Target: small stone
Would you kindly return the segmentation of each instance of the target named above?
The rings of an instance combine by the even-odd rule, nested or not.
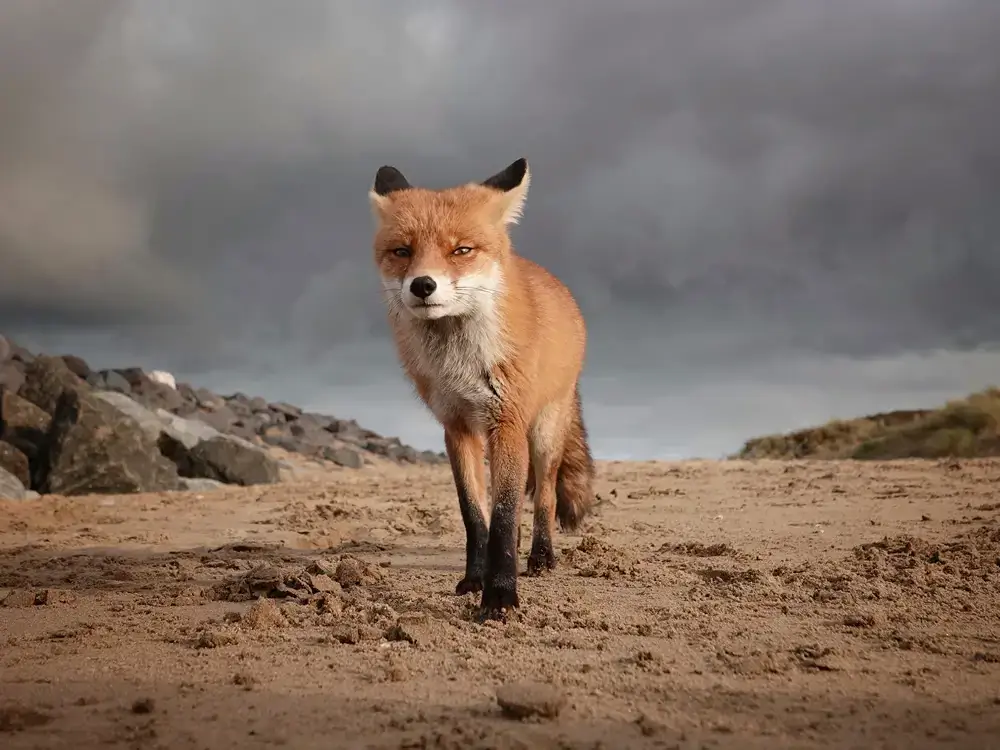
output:
[[[522,719],[534,717],[555,718],[565,705],[566,699],[564,694],[553,686],[544,683],[524,681],[526,682],[508,683],[499,687],[496,692],[496,699],[505,716],[516,719]]]
[[[132,713],[137,714],[149,714],[154,710],[155,704],[154,700],[151,698],[143,698],[133,702],[131,709]]]

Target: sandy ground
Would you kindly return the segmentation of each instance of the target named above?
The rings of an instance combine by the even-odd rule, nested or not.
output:
[[[0,745],[7,749],[118,747],[155,748],[765,748],[1000,747],[1000,461],[890,463],[608,463],[600,465],[600,506],[582,534],[558,536],[559,570],[546,578],[521,580],[521,615],[508,625],[474,623],[475,598],[452,593],[462,571],[464,536],[447,469],[332,471],[312,481],[266,488],[0,503]],[[510,719],[496,703],[499,685],[516,694],[523,680],[550,685],[548,715]],[[522,519],[529,540],[530,507]]]

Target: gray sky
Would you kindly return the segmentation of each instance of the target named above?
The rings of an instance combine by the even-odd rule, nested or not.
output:
[[[1000,380],[1000,2],[993,0],[502,0],[322,2],[318,0],[4,0],[0,16],[0,329],[39,349],[79,353],[98,366],[154,366],[223,392],[242,389],[332,412],[425,447],[440,447],[439,430],[398,374],[378,293],[366,194],[378,165],[393,163],[414,183],[436,188],[486,177],[524,155],[534,175],[524,218],[513,234],[519,250],[559,274],[576,293],[591,328],[584,409],[599,457],[717,455],[735,449],[747,436],[885,408],[927,405]]]

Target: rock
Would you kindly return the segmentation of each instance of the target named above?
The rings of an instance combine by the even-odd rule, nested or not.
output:
[[[251,416],[253,412],[249,405],[250,397],[240,392],[230,395],[224,399],[229,409],[239,418],[246,418]]]
[[[5,363],[10,357],[12,353],[12,348],[6,337],[0,334],[0,363]]]
[[[324,458],[340,466],[355,469],[361,469],[364,465],[364,459],[362,455],[359,451],[350,448],[342,447],[327,447],[322,454]]]
[[[196,403],[201,409],[212,410],[225,406],[224,399],[206,388],[199,388],[195,390]]]
[[[23,500],[28,499],[28,492],[23,483],[15,476],[3,468],[0,468],[0,499],[17,500]]]
[[[137,367],[131,367],[114,371],[127,381],[132,389],[141,389],[150,381],[142,369]]]
[[[363,444],[363,448],[368,451],[399,462],[415,463],[417,459],[417,454],[416,450],[408,446],[402,445],[398,438],[376,438],[366,440]]]
[[[181,477],[180,481],[182,490],[201,492],[211,492],[226,487],[224,483],[212,479],[193,477]]]
[[[67,495],[98,493],[111,494],[179,489],[180,485],[176,467],[160,454],[155,440],[133,419],[107,402],[86,393],[68,390],[58,400],[48,438],[43,463],[43,491]]]
[[[198,442],[188,453],[185,465],[181,467],[181,473],[187,476],[213,479],[230,484],[251,485],[276,483],[280,481],[280,468],[278,462],[262,449],[236,437],[224,435]]]
[[[163,385],[168,387],[172,390],[176,390],[176,382],[174,376],[169,372],[158,370],[153,370],[148,375],[149,380],[155,383]]]
[[[506,716],[516,719],[522,719],[534,717],[556,718],[566,703],[565,695],[554,686],[543,683],[527,681],[523,682],[503,684],[496,691],[497,702]]]
[[[228,432],[233,423],[237,421],[237,417],[224,402],[219,405],[209,408],[204,408],[200,410],[193,416],[197,419],[207,424],[220,432]]]
[[[154,413],[128,396],[119,392],[109,391],[99,391],[91,394],[96,398],[107,403],[134,420],[153,443],[158,443],[161,434],[165,428],[164,421]]]
[[[189,450],[203,440],[209,440],[220,436],[220,432],[201,421],[194,419],[190,419],[176,415],[159,408],[155,413],[165,425],[164,433],[179,443],[185,448]]]
[[[133,388],[131,394],[133,398],[147,408],[153,410],[164,409],[173,413],[185,405],[185,399],[178,391],[165,385],[148,380],[141,388]]]
[[[189,383],[177,383],[177,391],[188,404],[197,405],[197,396],[194,388]]]
[[[251,442],[256,442],[260,439],[252,425],[246,423],[242,420],[238,420],[229,427],[228,433]]]
[[[11,445],[23,454],[29,462],[31,476],[37,478],[41,455],[46,442],[51,423],[51,417],[39,407],[14,393],[0,388],[0,438]],[[37,485],[37,480],[26,484]]]
[[[296,424],[301,424],[307,429],[315,428],[319,430],[329,432],[329,427],[338,421],[335,417],[309,412],[304,412],[298,419]]]
[[[296,442],[294,436],[292,436],[288,425],[284,424],[278,425],[270,425],[262,429],[259,434],[265,444],[284,447],[284,443],[293,444]]]
[[[302,414],[302,409],[293,405],[283,402],[269,403],[269,410],[282,414],[288,419],[295,420]]]
[[[254,397],[249,400],[248,406],[253,413],[261,412],[269,412],[268,402],[263,397]]]
[[[348,440],[360,443],[371,438],[378,438],[377,434],[360,426],[355,420],[335,420],[327,429],[343,440]]]
[[[20,362],[26,365],[34,361],[35,357],[30,351],[14,342],[8,340],[11,350],[10,359],[16,361]]]
[[[25,380],[24,371],[25,365],[18,361],[10,359],[4,362],[0,362],[0,388],[5,388],[15,393],[19,391]]]
[[[87,380],[92,373],[91,369],[85,360],[75,355],[62,355],[61,358],[68,369],[75,375],[83,380]]]
[[[60,357],[40,356],[25,367],[25,381],[18,394],[51,415],[54,414],[58,403],[65,392],[84,392],[90,389],[85,382],[71,372]]]
[[[0,440],[0,469],[4,470],[17,479],[25,488],[30,487],[31,483],[31,477],[29,460],[23,452],[10,443]]]
[[[100,373],[105,385],[103,386],[109,390],[127,394],[131,393],[132,389],[128,381],[119,373],[113,370],[105,370]]]
[[[413,447],[397,444],[389,447],[388,454],[391,459],[401,462],[417,463],[418,459],[418,453]]]

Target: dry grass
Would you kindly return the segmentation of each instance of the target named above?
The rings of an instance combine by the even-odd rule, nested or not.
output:
[[[769,435],[748,440],[735,458],[788,458],[888,460],[902,458],[930,458],[1000,456],[1000,388],[991,388],[962,399],[950,402],[937,409],[888,412],[851,420],[836,420],[822,426],[780,435]]]

